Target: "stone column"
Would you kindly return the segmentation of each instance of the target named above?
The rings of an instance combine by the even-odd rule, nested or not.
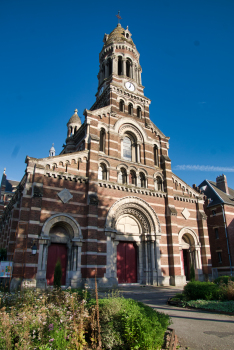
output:
[[[112,276],[113,264],[114,252],[113,247],[112,232],[106,232],[107,240],[107,263],[105,277],[107,278],[111,278]]]
[[[123,139],[121,136],[121,151],[120,158],[124,157],[123,156]]]
[[[141,79],[141,68],[138,68],[138,83],[141,85],[142,84]]]
[[[152,284],[155,284],[156,280],[156,274],[155,259],[154,243],[154,240],[152,238],[154,237],[151,237],[151,243],[150,241],[151,251],[151,262],[152,278]]]
[[[128,170],[126,171],[127,175],[127,185],[129,185],[129,179],[130,171]]]
[[[146,236],[145,234],[145,239],[144,243],[145,247],[145,284],[149,284],[149,262],[148,264],[149,259],[148,244],[147,234]]]
[[[137,162],[140,163],[140,145],[141,144],[137,143]]]
[[[73,247],[73,271],[77,271],[77,247]]]
[[[112,276],[116,278],[117,278],[117,247],[119,243],[119,241],[114,241],[114,252],[113,257],[114,255],[113,261],[113,265]]]
[[[113,55],[111,56],[112,60],[112,73],[116,75],[118,74],[118,65],[117,56],[115,55]]]
[[[143,275],[144,271],[143,258],[142,245],[142,241],[140,242],[136,242],[136,244],[138,247],[138,255],[139,259],[138,263],[139,279],[136,281],[141,284],[142,282],[143,284]]]
[[[46,265],[48,253],[48,245],[46,245],[48,244],[44,245],[43,253],[42,264],[42,270],[46,271],[44,270],[46,270]]]

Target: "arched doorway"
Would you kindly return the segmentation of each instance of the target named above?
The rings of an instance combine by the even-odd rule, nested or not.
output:
[[[190,279],[190,271],[192,264],[195,270],[196,278],[199,279],[199,275],[203,274],[202,273],[201,264],[201,252],[200,254],[201,245],[199,241],[198,237],[195,231],[189,228],[184,228],[180,230],[179,235],[179,244],[181,256],[181,267],[182,275],[186,276],[186,280],[189,281]]]
[[[40,238],[39,239],[39,250],[37,278],[37,287],[44,288],[48,285],[53,285],[53,279],[55,266],[58,260],[60,260],[62,265],[62,285],[71,286],[76,288],[82,285],[81,274],[81,260],[82,236],[80,227],[76,220],[67,214],[56,214],[47,219],[43,226]]]
[[[54,281],[54,273],[56,264],[59,260],[61,262],[62,272],[62,279],[61,283],[62,285],[66,285],[66,274],[68,262],[67,247],[67,243],[51,243],[48,248],[47,267],[46,275],[47,285],[53,285]],[[65,241],[68,236],[69,238],[69,232],[67,232],[66,228],[62,227],[60,223],[56,223],[50,230],[50,236],[52,239],[52,241],[56,241],[56,238],[59,237],[61,242],[63,240]]]
[[[136,242],[132,241],[119,241],[117,248],[117,275],[118,283],[137,283],[137,246]],[[141,232],[140,224],[134,216],[130,214],[131,215],[121,215],[116,224],[117,231],[122,234],[126,236],[131,235],[135,235],[140,236]]]
[[[135,197],[125,197],[114,204],[109,210],[106,221],[105,230],[107,237],[107,267],[105,277],[119,283],[133,283],[156,284],[158,279],[162,279],[160,260],[159,239],[161,238],[159,221],[156,214],[150,205],[142,199]]]

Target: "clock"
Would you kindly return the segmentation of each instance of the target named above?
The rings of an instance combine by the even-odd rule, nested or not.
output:
[[[135,90],[135,86],[130,82],[126,82],[125,85],[126,88],[130,91],[134,91]]]
[[[104,87],[102,87],[99,92],[99,96],[103,93],[104,89]]]

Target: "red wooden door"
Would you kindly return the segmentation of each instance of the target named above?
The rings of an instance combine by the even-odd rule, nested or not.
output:
[[[62,279],[61,284],[64,285],[66,284],[66,277],[67,257],[67,248],[65,244],[51,244],[48,249],[47,268],[46,278],[47,280],[47,285],[53,285],[54,279],[54,274],[55,266],[58,260],[62,261],[61,262],[62,268]]]
[[[137,281],[136,259],[136,248],[133,242],[120,242],[117,247],[117,274],[118,282],[121,283],[136,283]]]

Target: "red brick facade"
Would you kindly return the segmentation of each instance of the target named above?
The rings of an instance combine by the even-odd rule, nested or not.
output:
[[[205,210],[207,217],[208,231],[209,235],[212,263],[212,270],[214,278],[220,275],[233,275],[234,267],[234,194],[234,190],[228,187],[227,180],[225,175],[221,175],[216,178],[216,182],[205,180],[199,187],[208,198],[205,204]]]
[[[47,255],[49,244],[66,244],[68,253],[66,276],[66,285],[78,286],[87,283],[92,284],[96,270],[99,285],[112,287],[118,283],[117,266],[118,255],[117,248],[119,242],[133,242],[136,250],[136,263],[137,282],[147,284],[182,285],[189,276],[189,266],[192,262],[195,267],[197,278],[201,280],[210,273],[211,261],[206,216],[203,210],[204,200],[200,193],[190,187],[171,171],[171,161],[168,155],[168,138],[153,124],[149,117],[149,108],[150,100],[144,96],[141,80],[141,68],[139,62],[139,54],[131,39],[131,33],[119,25],[109,36],[105,36],[103,49],[100,54],[99,86],[94,105],[84,112],[85,120],[82,126],[76,110],[68,123],[68,135],[64,149],[60,155],[38,159],[26,157],[26,174],[22,180],[9,209],[3,216],[1,224],[1,246],[7,247],[9,258],[14,260],[13,278],[31,279],[40,287],[46,286]],[[38,246],[36,255],[31,254],[34,243]],[[185,261],[187,254],[189,259],[187,265]]]

